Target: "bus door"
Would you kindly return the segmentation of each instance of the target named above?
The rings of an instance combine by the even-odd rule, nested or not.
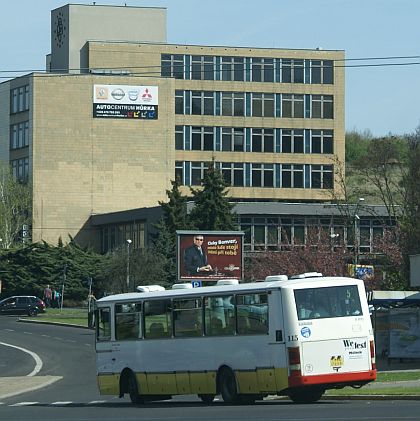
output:
[[[274,377],[277,391],[284,389],[288,386],[288,374],[286,352],[286,345],[284,315],[281,290],[275,290],[270,292],[268,296],[269,310],[268,318],[269,322],[269,334],[268,349],[270,353],[271,363],[274,370]]]
[[[99,373],[103,372],[108,373],[115,372],[114,368],[116,361],[116,357],[114,354],[119,351],[119,344],[111,340],[111,325],[112,321],[111,312],[111,307],[98,307],[96,317],[96,344],[97,366]]]

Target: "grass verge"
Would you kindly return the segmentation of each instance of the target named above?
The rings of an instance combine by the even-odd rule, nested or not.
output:
[[[87,309],[78,309],[70,308],[56,309],[48,308],[46,313],[41,314],[31,319],[43,322],[52,322],[61,323],[72,324],[80,326],[87,326],[88,322],[88,316]]]

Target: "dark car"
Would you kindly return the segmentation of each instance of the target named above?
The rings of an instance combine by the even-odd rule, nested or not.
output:
[[[19,314],[24,315],[35,316],[39,313],[45,312],[45,305],[44,301],[39,298],[35,296],[14,296],[7,298],[0,301],[0,314],[19,315]]]

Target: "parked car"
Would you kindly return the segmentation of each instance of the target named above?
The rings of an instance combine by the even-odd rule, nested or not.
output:
[[[44,313],[46,307],[44,301],[39,298],[35,296],[13,296],[8,298],[7,298],[0,301],[0,314],[8,314],[12,315],[25,314],[31,316],[35,316],[39,313]]]

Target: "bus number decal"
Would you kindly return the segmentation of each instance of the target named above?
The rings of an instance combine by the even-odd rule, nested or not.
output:
[[[298,339],[298,335],[294,334],[295,335],[288,335],[288,341],[290,342],[297,341]]]

